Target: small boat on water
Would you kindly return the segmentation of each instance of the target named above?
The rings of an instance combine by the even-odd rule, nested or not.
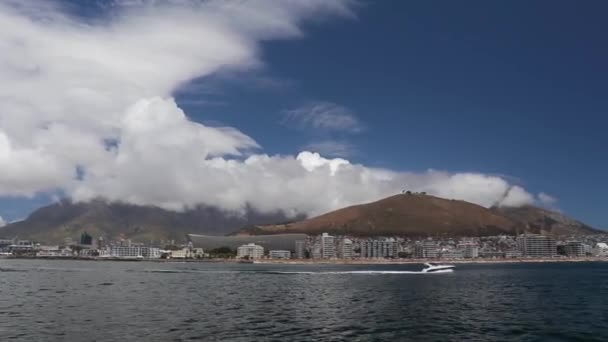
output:
[[[430,263],[425,263],[425,268],[421,271],[424,273],[446,273],[453,272],[455,266],[451,265],[444,264]]]
[[[250,259],[239,259],[238,262],[239,263],[253,264],[254,262],[254,260]]]

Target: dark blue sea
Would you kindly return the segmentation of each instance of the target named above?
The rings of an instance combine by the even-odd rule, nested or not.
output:
[[[422,265],[384,265],[362,266],[322,265],[271,265],[249,264],[58,261],[0,259],[0,341],[362,341],[608,341],[608,263],[475,264],[461,265],[451,274],[384,274],[377,271],[418,271]]]

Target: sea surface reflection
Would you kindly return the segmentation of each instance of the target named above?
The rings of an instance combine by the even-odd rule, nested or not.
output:
[[[215,341],[327,341],[354,340],[359,341],[402,340],[429,341],[449,340],[510,341],[561,340],[608,341],[608,263],[482,264],[459,265],[454,273],[421,275],[412,273],[421,269],[421,265],[284,265],[188,263],[116,262],[17,260],[3,259],[0,263],[0,332],[4,340],[41,341],[106,341],[129,340],[166,341],[196,340]]]

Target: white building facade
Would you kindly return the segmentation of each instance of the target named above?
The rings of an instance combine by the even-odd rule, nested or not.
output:
[[[321,237],[321,256],[326,259],[335,257],[336,255],[335,247],[334,242],[335,244],[335,238],[327,233],[323,233]]]
[[[250,244],[243,245],[237,248],[237,258],[245,258],[247,257],[251,259],[255,259],[262,258],[264,255],[264,248],[261,246],[257,245],[253,243],[248,243]]]
[[[287,250],[273,250],[269,251],[269,257],[273,259],[290,259],[291,257],[291,252]]]

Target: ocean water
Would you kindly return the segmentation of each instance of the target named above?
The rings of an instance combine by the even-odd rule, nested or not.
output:
[[[416,274],[422,265],[286,265],[187,263],[118,262],[18,260],[0,259],[0,341],[347,341],[608,341],[608,263],[475,264],[459,265],[453,274]]]

